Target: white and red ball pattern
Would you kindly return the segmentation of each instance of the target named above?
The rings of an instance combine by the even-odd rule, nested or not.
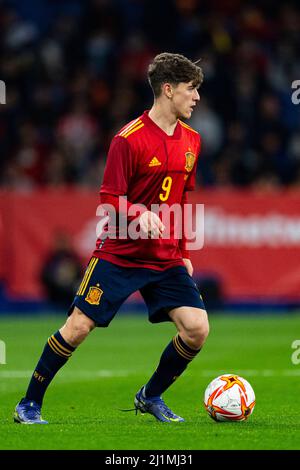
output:
[[[249,382],[240,376],[233,374],[223,374],[210,382],[205,391],[204,398],[204,404],[207,411],[212,418],[216,421],[242,421],[247,419],[252,414],[255,404],[255,394]]]

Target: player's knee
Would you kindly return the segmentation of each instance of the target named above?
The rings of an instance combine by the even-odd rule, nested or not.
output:
[[[198,324],[200,325],[195,325],[193,329],[190,331],[189,338],[189,342],[190,346],[194,349],[199,349],[203,346],[208,335],[209,331],[208,325]]]
[[[95,322],[81,312],[78,308],[75,307],[73,312],[68,318],[66,323],[60,331],[65,340],[73,347],[77,347],[88,335],[95,327]]]
[[[186,341],[189,346],[194,349],[200,349],[204,344],[207,337],[209,333],[209,324],[206,312],[199,316],[192,319],[187,324],[185,329]]]
[[[80,324],[75,324],[73,327],[73,332],[72,330],[73,336],[73,341],[79,344],[87,337],[90,332],[92,328],[87,324],[86,323],[82,323]]]

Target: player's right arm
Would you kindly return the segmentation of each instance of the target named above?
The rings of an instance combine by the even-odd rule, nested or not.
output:
[[[126,198],[130,182],[136,170],[137,164],[137,157],[131,149],[128,140],[121,136],[116,136],[112,140],[108,154],[104,173],[103,182],[100,191],[100,201],[104,204],[109,204],[113,206],[117,213],[121,213],[126,216],[130,207],[134,204],[136,209],[140,211],[139,221],[142,232],[153,237],[161,236],[164,229],[164,226],[158,216],[153,212],[149,211],[143,206],[141,206],[137,203],[133,203]]]
[[[154,238],[161,237],[164,230],[165,230],[165,226],[164,225],[156,213],[150,211],[146,211],[140,216],[139,221],[140,227],[143,233],[148,235],[152,238]]]
[[[128,140],[123,137],[117,135],[112,140],[107,157],[102,184],[100,190],[100,195],[105,194],[110,194],[116,196],[124,196],[127,194],[129,185],[137,167],[137,161],[136,157],[132,151],[130,146]]]

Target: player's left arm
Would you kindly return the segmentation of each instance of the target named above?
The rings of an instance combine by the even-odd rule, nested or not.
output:
[[[184,210],[188,200],[187,197],[187,192],[185,191],[184,190],[181,203],[182,211],[182,238],[180,239],[179,246],[182,254],[182,258],[185,266],[189,275],[192,276],[193,272],[193,267],[190,259],[190,255],[188,250],[187,249],[186,244],[187,246],[187,241],[184,224],[185,218]]]
[[[199,139],[198,144],[197,157],[195,162],[191,173],[188,178],[183,192],[181,204],[182,208],[182,237],[179,245],[181,250],[183,261],[189,275],[192,276],[194,271],[189,252],[187,248],[187,239],[186,234],[189,230],[185,230],[185,222],[186,224],[185,215],[185,205],[188,204],[187,192],[195,190],[196,180],[196,171],[198,159],[201,147],[201,138],[198,134]]]
[[[194,272],[193,266],[191,260],[187,258],[183,258],[183,261],[189,275],[192,276],[193,274],[193,270]]]

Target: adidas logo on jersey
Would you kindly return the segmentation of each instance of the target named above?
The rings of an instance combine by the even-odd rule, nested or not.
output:
[[[155,157],[153,157],[148,166],[150,167],[159,166],[161,165],[161,162]]]

